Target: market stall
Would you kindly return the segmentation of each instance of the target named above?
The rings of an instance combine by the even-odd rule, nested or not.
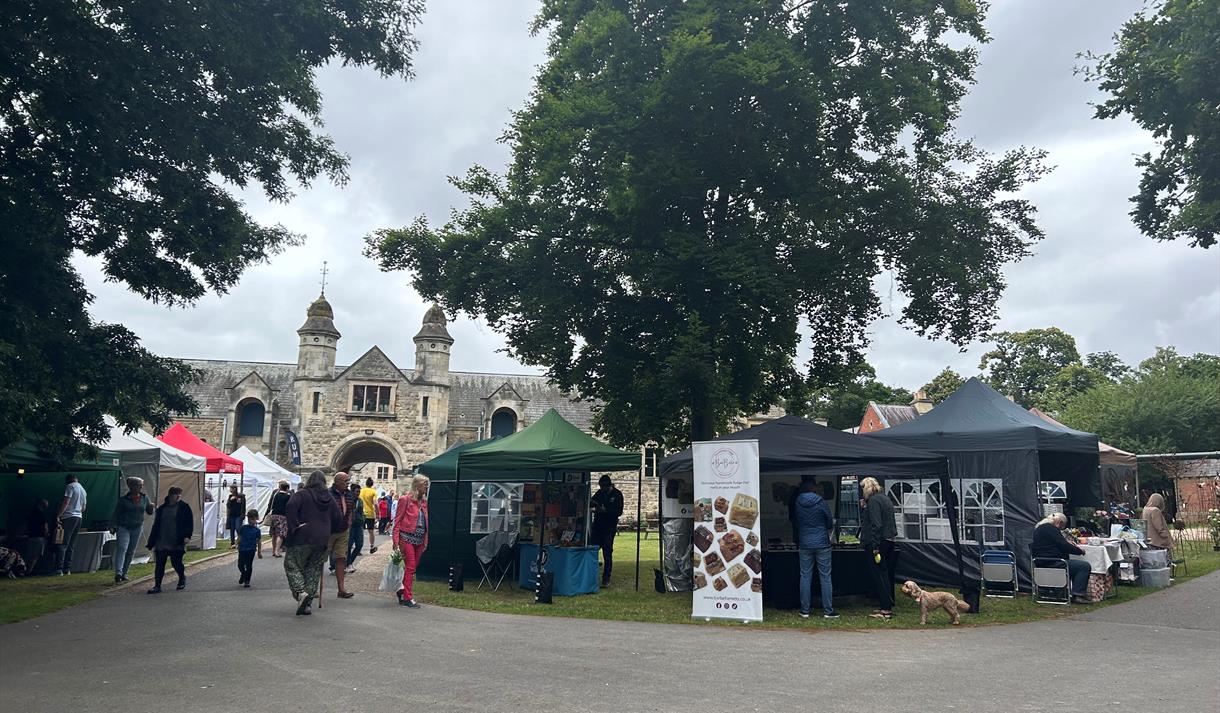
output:
[[[931,451],[948,457],[951,478],[949,484],[907,478],[886,479],[885,488],[895,507],[899,540],[906,553],[899,564],[899,572],[924,571],[932,583],[952,581],[956,571],[950,535],[981,549],[1004,549],[1014,552],[1022,584],[1030,581],[1029,545],[1036,522],[1042,518],[1041,482],[1064,483],[1063,507],[1068,514],[1076,507],[1100,505],[1097,437],[1037,417],[973,377],[934,409],[916,419],[891,428],[866,434],[865,438]],[[968,579],[979,578],[978,556],[965,557]],[[960,517],[960,531],[950,531],[947,520],[955,511]]]
[[[121,453],[99,448],[93,458],[67,462],[60,462],[46,454],[33,441],[20,441],[0,451],[0,529],[7,544],[24,553],[28,539],[24,519],[39,499],[46,499],[49,504],[47,519],[52,522],[64,495],[66,475],[73,474],[86,491],[87,503],[75,546],[72,567],[73,572],[95,571],[101,562],[102,548],[108,536],[113,507],[119,495],[121,472]],[[55,545],[48,541],[35,573],[50,573],[55,562]]]
[[[836,594],[862,594],[869,591],[868,556],[858,544],[859,512],[859,479],[867,475],[878,478],[922,478],[938,482],[948,474],[944,456],[837,431],[795,416],[788,416],[721,437],[715,440],[758,440],[761,495],[759,506],[764,577],[762,585],[765,605],[778,608],[794,608],[799,600],[799,567],[795,533],[789,514],[803,478],[813,478],[835,519],[832,568]],[[671,590],[689,589],[692,521],[705,513],[705,508],[684,506],[694,469],[690,449],[666,457],[661,464],[663,559],[667,584]],[[814,592],[820,586],[814,577]]]
[[[106,423],[111,429],[110,439],[103,448],[119,453],[123,478],[138,477],[144,480],[144,491],[155,506],[161,502],[168,487],[175,485],[183,488],[184,492],[198,492],[207,462],[204,458],[178,449],[158,439],[150,433],[138,428],[126,433],[112,417],[106,416]],[[156,514],[145,516],[143,534],[147,537]],[[139,554],[134,561],[146,561],[149,555]],[[126,493],[126,484],[120,484],[120,493]],[[145,552],[142,541],[138,553]]]
[[[538,566],[556,575],[555,594],[596,592],[597,576],[589,586],[587,571],[597,572],[597,550],[587,546],[589,489],[591,473],[639,469],[639,455],[616,450],[577,429],[552,409],[530,426],[510,436],[456,447],[419,466],[419,470],[434,481],[429,498],[434,532],[419,571],[435,575],[447,572],[451,563],[461,563],[467,571],[479,571],[473,543],[492,531],[518,531],[523,585],[528,587]]]
[[[239,460],[227,455],[200,439],[180,423],[176,423],[159,436],[159,440],[187,453],[204,458],[206,478],[233,477],[239,483],[245,465]],[[172,483],[163,478],[162,487],[167,488],[173,485],[183,488],[182,498],[200,518],[201,525],[193,536],[189,546],[195,548],[207,548],[214,545],[215,525],[211,524],[217,520],[216,511],[219,501],[205,503],[204,496],[205,481],[196,477],[180,476],[174,478]],[[211,514],[207,506],[211,506]]]

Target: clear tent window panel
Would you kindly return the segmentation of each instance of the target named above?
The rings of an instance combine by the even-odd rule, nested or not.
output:
[[[520,507],[524,485],[519,483],[504,483],[476,482],[472,485],[471,516],[471,534],[484,534],[497,531],[511,531],[519,529]]]
[[[962,480],[963,491],[961,504],[962,536],[966,542],[981,542],[988,545],[1004,545],[1004,507],[1002,481],[995,479]]]

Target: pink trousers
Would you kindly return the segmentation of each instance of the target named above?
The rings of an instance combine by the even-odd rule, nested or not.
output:
[[[413,599],[412,587],[419,560],[424,551],[424,544],[414,545],[399,539],[399,548],[403,557],[402,597],[405,601]]]

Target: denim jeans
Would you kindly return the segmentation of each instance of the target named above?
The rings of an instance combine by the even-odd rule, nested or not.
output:
[[[832,558],[832,548],[827,548],[799,549],[800,585],[800,612],[805,613],[811,612],[811,590],[813,568],[816,560],[819,576],[822,608],[825,614],[833,613]]]
[[[1072,596],[1082,596],[1087,596],[1089,578],[1091,574],[1091,568],[1088,562],[1081,560],[1068,559],[1067,563],[1070,577],[1072,583],[1071,592]]]
[[[58,546],[57,555],[58,555],[57,568],[60,572],[66,574],[70,572],[74,546],[82,521],[82,517],[66,517],[60,520],[60,526],[63,531],[63,543]]]
[[[140,537],[142,533],[142,525],[133,528],[121,527],[116,527],[116,538],[113,556],[114,571],[116,576],[126,576],[135,552],[138,546]]]

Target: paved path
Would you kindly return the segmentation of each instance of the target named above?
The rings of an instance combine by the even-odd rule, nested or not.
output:
[[[615,711],[964,711],[981,712],[1154,710],[1197,713],[1220,710],[1220,572],[1123,605],[1069,619],[1010,626],[882,632],[802,632],[522,617],[429,607],[414,611],[394,607],[392,597],[366,591],[349,601],[334,600],[331,578],[324,610],[297,618],[283,582],[281,559],[256,561],[253,589],[235,589],[236,567],[227,562],[192,576],[189,589],[153,597],[135,593],[112,596],[42,618],[0,628],[0,697],[7,712],[76,711],[128,713],[164,709],[291,713],[313,711]],[[369,561],[353,585],[370,581],[380,567]]]

